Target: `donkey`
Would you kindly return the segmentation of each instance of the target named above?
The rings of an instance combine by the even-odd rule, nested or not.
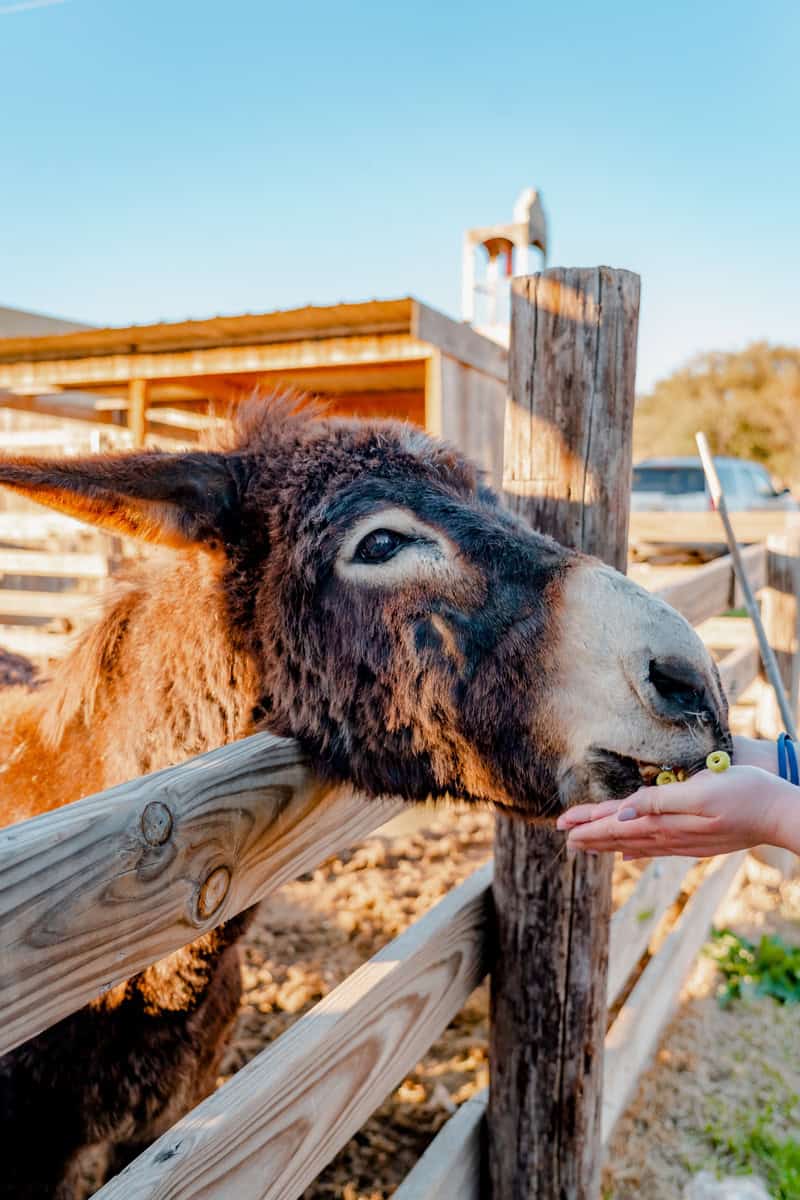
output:
[[[661,763],[697,770],[711,749],[729,744],[726,704],[714,664],[690,626],[672,609],[600,562],[564,548],[511,515],[458,451],[402,423],[337,419],[281,399],[261,402],[240,422],[228,448],[177,454],[150,452],[60,461],[16,458],[0,462],[0,483],[101,527],[173,548],[129,586],[45,684],[5,692],[0,803],[6,822],[18,821],[261,729],[298,739],[322,776],[357,787],[367,798],[391,793],[413,801],[451,797],[495,806],[530,820],[550,819],[573,801],[628,794]],[[240,997],[236,945],[250,919],[246,913],[163,960],[5,1057],[0,1064],[0,1102],[5,1148],[0,1196],[71,1200],[79,1194],[83,1152],[102,1147],[113,1173],[213,1088],[218,1061]]]

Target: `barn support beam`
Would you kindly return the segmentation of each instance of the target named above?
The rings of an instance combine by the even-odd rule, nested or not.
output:
[[[496,959],[492,977],[491,1083],[489,1109],[489,1166],[493,1200],[588,1200],[599,1195],[601,1156],[601,1096],[611,894],[611,857],[565,854],[563,834],[499,816],[495,844]],[[585,270],[559,269],[513,280],[504,480],[509,505],[538,529],[579,550],[597,555],[624,571],[626,563],[639,285],[638,277],[626,271],[598,268]]]
[[[131,379],[128,385],[128,400],[127,421],[132,437],[133,447],[138,448],[144,447],[147,419],[147,382],[142,379]]]

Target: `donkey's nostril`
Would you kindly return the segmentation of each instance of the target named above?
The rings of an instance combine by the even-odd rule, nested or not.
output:
[[[697,706],[704,703],[706,693],[705,682],[698,670],[685,661],[678,659],[668,659],[656,660],[649,661],[649,680],[660,696],[671,704],[682,709]]]

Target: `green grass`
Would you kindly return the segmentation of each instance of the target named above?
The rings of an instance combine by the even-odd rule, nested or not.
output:
[[[769,1108],[743,1129],[739,1122],[734,1128],[721,1124],[710,1124],[705,1131],[717,1157],[716,1167],[723,1173],[742,1174],[756,1174],[764,1180],[771,1195],[776,1200],[800,1200],[800,1142],[791,1137],[778,1137],[769,1127],[773,1114]]]
[[[713,958],[725,981],[718,991],[719,1002],[724,1006],[749,995],[769,996],[781,1004],[794,1004],[800,1002],[800,948],[789,945],[776,935],[764,935],[758,943],[753,943],[727,929],[713,929],[711,942],[705,947],[705,953]]]
[[[774,1071],[767,1071],[763,1063],[754,1105],[730,1111],[721,1096],[710,1102],[712,1118],[703,1132],[714,1153],[713,1168],[720,1174],[756,1174],[764,1180],[771,1196],[779,1200],[800,1200],[800,1142],[787,1132],[798,1125],[797,1098],[779,1076],[772,1080],[770,1100],[764,1093]],[[704,952],[714,960],[724,979],[717,996],[723,1008],[750,997],[769,997],[781,1005],[800,1004],[800,947],[791,946],[776,935],[763,935],[758,942],[752,942],[728,929],[714,929]]]

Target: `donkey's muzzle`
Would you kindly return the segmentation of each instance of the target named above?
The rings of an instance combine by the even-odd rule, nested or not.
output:
[[[654,708],[661,715],[669,719],[692,717],[699,719],[709,719],[719,724],[723,715],[706,678],[696,666],[683,658],[669,658],[651,659],[648,666],[648,681],[651,686]]]

